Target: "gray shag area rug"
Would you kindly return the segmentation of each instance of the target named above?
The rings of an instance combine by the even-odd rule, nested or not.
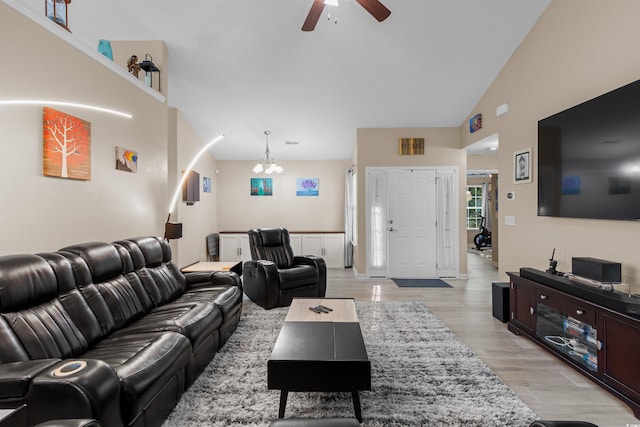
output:
[[[355,302],[372,369],[372,391],[360,391],[364,426],[528,426],[537,416],[435,315],[419,302]],[[266,426],[278,416],[280,391],[267,389],[267,362],[288,308],[266,311],[249,301],[237,330],[183,397],[162,427],[233,426]],[[285,416],[306,418],[327,417],[355,417],[351,393],[297,393],[289,393]]]

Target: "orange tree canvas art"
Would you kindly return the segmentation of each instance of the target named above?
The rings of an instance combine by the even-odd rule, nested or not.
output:
[[[43,175],[73,179],[84,180],[91,180],[91,123],[81,119],[48,107],[43,107]]]

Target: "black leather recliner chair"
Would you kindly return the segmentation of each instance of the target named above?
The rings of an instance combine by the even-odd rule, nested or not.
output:
[[[264,228],[248,230],[252,260],[243,262],[243,285],[245,294],[256,303],[266,309],[289,306],[294,297],[324,297],[326,292],[326,265],[323,258],[316,256],[294,256],[288,231],[284,228]]]

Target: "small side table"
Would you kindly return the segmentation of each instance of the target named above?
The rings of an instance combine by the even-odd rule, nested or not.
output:
[[[16,408],[4,409],[0,409],[0,427],[27,427],[26,410],[26,405],[22,405]]]
[[[243,275],[242,274],[242,262],[196,262],[181,269],[181,272],[185,273],[196,272],[203,272],[226,271],[231,271],[235,273],[239,276]]]

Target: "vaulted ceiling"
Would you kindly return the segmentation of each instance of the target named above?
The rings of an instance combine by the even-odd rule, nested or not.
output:
[[[381,0],[392,12],[388,19],[379,23],[353,0],[340,0],[337,8],[326,7],[314,31],[304,32],[300,30],[313,0],[192,0],[177,2],[150,0],[120,0],[98,1],[76,0],[69,5],[70,23],[74,37],[91,46],[97,46],[98,40],[164,40],[169,50],[168,81],[168,104],[178,108],[205,143],[222,132],[228,136],[212,148],[214,155],[221,160],[258,159],[264,152],[265,130],[271,130],[269,145],[275,159],[346,159],[351,158],[357,127],[459,127],[547,6],[550,0]],[[30,8],[43,10],[42,0],[23,0]]]

